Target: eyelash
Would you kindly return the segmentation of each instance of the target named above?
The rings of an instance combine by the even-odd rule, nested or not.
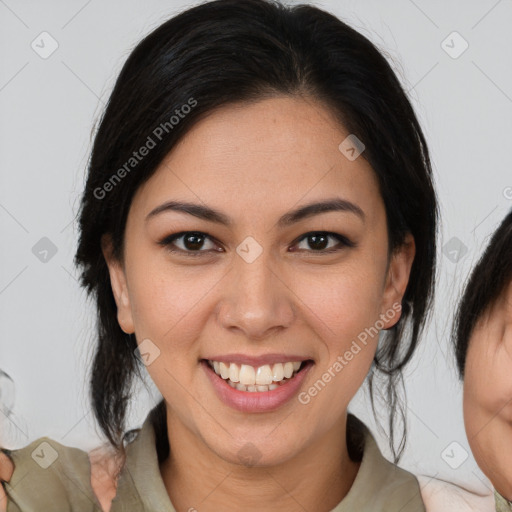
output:
[[[204,232],[194,231],[184,231],[166,236],[163,240],[159,241],[159,245],[164,246],[170,253],[180,253],[185,255],[188,257],[197,257],[209,252],[208,250],[203,250],[191,251],[177,248],[172,245],[174,241],[184,237],[187,235],[195,235],[212,240],[215,240]],[[351,248],[356,247],[356,244],[344,236],[336,233],[324,231],[311,231],[301,236],[295,243],[299,243],[311,236],[316,235],[321,235],[334,238],[340,243],[340,247],[334,248],[327,250],[320,250],[316,251],[312,250],[310,252],[318,254],[331,254],[337,252],[346,247]]]

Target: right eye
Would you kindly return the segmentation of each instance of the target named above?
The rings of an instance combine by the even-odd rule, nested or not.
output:
[[[205,240],[212,240],[208,234],[202,232],[192,231],[187,231],[185,232],[181,232],[169,235],[159,242],[160,245],[164,246],[172,253],[180,253],[187,256],[196,257],[201,256],[201,253],[205,253],[213,251],[220,252],[218,249],[214,249],[200,250],[205,244]],[[176,242],[181,240],[181,248],[177,246]]]

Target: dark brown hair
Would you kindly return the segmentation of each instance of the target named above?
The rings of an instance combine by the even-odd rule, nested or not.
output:
[[[355,134],[367,146],[362,155],[371,165],[377,177],[386,210],[390,252],[400,246],[409,232],[415,237],[416,253],[402,306],[402,317],[393,328],[383,333],[369,377],[371,398],[375,387],[387,399],[391,449],[395,454],[394,427],[397,413],[405,419],[405,408],[398,399],[397,386],[402,384],[402,369],[412,356],[423,328],[432,299],[436,259],[437,205],[427,144],[411,104],[390,65],[373,43],[338,18],[316,7],[305,5],[285,6],[274,0],[215,0],[188,9],[157,27],[134,48],[120,72],[97,130],[88,167],[88,173],[79,213],[79,242],[75,260],[81,272],[81,283],[95,300],[98,314],[97,343],[90,381],[92,406],[99,425],[112,445],[121,447],[127,405],[132,397],[133,376],[139,375],[142,365],[134,352],[137,346],[135,338],[124,333],[119,327],[107,266],[101,251],[101,236],[111,234],[115,256],[122,260],[125,223],[134,193],[155,171],[162,160],[197,122],[216,108],[236,102],[254,102],[270,96],[306,95],[322,102],[351,134]],[[128,172],[126,165],[135,150],[143,146],[158,127],[163,127],[157,145]],[[191,105],[191,98],[195,104],[176,124],[171,117],[185,105]],[[165,422],[165,403],[160,402],[157,417]],[[404,430],[396,461],[405,446],[405,423]],[[375,386],[374,377],[384,378]]]
[[[465,363],[470,339],[473,331],[478,321],[495,303],[512,280],[512,209],[493,234],[487,246],[480,259],[472,271],[466,283],[455,317],[452,333],[452,338],[455,349],[456,360],[460,378],[464,378]]]

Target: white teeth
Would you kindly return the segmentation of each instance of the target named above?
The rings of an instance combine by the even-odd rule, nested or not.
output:
[[[225,363],[221,362],[220,361],[219,366],[220,374],[223,379],[228,379],[229,377],[229,369]]]
[[[279,383],[285,379],[289,379],[300,369],[302,362],[297,361],[293,362],[278,363],[271,365],[266,364],[257,368],[245,364],[239,365],[236,363],[227,363],[216,361],[209,361],[216,374],[221,376],[232,387],[241,391],[256,392],[260,392],[271,391],[279,386]]]
[[[231,382],[228,378],[227,382],[230,386],[236,389],[241,391],[252,392],[256,391],[258,392],[262,392],[271,391],[278,388],[280,386],[277,384],[271,384],[267,386],[262,385],[252,386],[245,386],[239,383],[235,383]]]
[[[239,375],[239,379],[240,383],[246,386],[250,386],[255,384],[255,371],[253,367],[248,365],[242,364],[240,370]]]
[[[284,369],[283,364],[279,363],[278,364],[274,364],[272,370],[273,376],[273,380],[275,381],[279,381],[283,380],[284,376]]]
[[[269,365],[266,365],[262,366],[257,369],[256,378],[256,384],[261,385],[269,385],[271,384],[273,380],[273,376],[272,371]]]
[[[239,369],[238,367],[235,363],[231,363],[229,367],[229,380],[235,383],[239,382],[240,381],[239,376]]]
[[[284,366],[284,375],[286,378],[290,378],[292,375],[294,370],[292,362],[286,362]]]

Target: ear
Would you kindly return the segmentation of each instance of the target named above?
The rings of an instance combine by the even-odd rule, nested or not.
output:
[[[415,255],[415,245],[414,238],[410,233],[406,235],[404,243],[392,253],[383,294],[381,318],[385,325],[382,329],[389,329],[397,323],[401,314],[401,303],[408,283],[413,262]],[[388,313],[392,311],[392,316]]]
[[[118,322],[122,330],[128,334],[134,333],[134,327],[124,267],[123,263],[113,256],[113,248],[110,234],[103,234],[101,241],[102,251],[108,267],[112,289],[117,307],[117,316]]]

